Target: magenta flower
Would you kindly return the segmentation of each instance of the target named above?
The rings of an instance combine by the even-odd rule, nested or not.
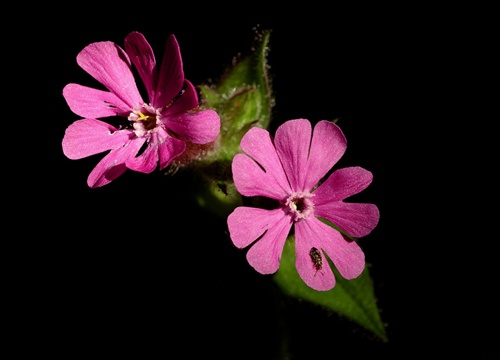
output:
[[[144,173],[150,173],[158,167],[163,170],[185,151],[187,143],[198,144],[208,144],[216,139],[220,130],[220,118],[214,110],[199,110],[199,98],[193,84],[184,78],[183,66],[179,46],[174,35],[170,35],[167,40],[161,66],[158,68],[154,54],[149,44],[141,33],[132,32],[125,38],[124,49],[109,41],[92,43],[83,49],[77,56],[77,63],[88,73],[110,91],[105,91],[70,83],[63,88],[63,95],[72,111],[85,119],[77,120],[67,128],[62,143],[63,152],[69,159],[79,159],[110,150],[90,173],[87,182],[91,188],[101,187],[116,179],[128,169]],[[136,84],[132,70],[133,63],[141,79],[150,102],[144,102]],[[117,127],[96,118],[120,117],[123,123]]]
[[[272,139],[268,131],[255,127],[249,130],[241,140],[241,149],[247,154],[237,154],[232,161],[233,180],[239,193],[247,197],[259,196],[277,200],[275,209],[264,209],[244,206],[238,207],[228,216],[227,222],[231,238],[236,247],[243,248],[254,243],[247,253],[248,263],[263,275],[277,272],[285,242],[293,227],[295,238],[296,268],[299,275],[308,286],[316,290],[323,291],[332,289],[337,282],[325,256],[329,257],[342,276],[349,280],[358,277],[364,269],[365,263],[364,253],[355,241],[323,222],[320,218],[328,221],[354,238],[366,236],[375,228],[379,220],[379,209],[373,204],[343,202],[346,198],[364,190],[372,182],[372,173],[360,167],[349,167],[334,171],[325,181],[320,182],[346,151],[346,140],[338,125],[328,121],[318,121],[312,134],[311,123],[305,119],[289,120],[281,125]]]

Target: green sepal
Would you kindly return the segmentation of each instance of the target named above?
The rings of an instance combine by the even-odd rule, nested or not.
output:
[[[256,126],[263,128],[267,128],[270,122],[271,110],[273,102],[270,83],[267,68],[267,55],[270,30],[263,32],[259,37],[253,51],[248,55],[236,61],[231,68],[227,69],[217,85],[200,85],[201,102],[204,107],[216,110],[221,118],[221,130],[218,140],[218,150],[214,151],[207,157],[207,161],[231,161],[236,153],[241,152],[240,147],[241,138],[251,127]]]
[[[196,169],[204,176],[206,183],[202,192],[196,195],[199,204],[209,210],[228,215],[229,210],[241,204],[241,197],[236,193],[232,179],[231,164],[234,156],[241,151],[240,142],[244,134],[252,127],[257,126],[265,129],[269,125],[273,103],[271,85],[267,71],[268,67],[267,62],[268,45],[271,31],[267,30],[259,34],[251,52],[246,56],[234,61],[232,66],[226,70],[217,83],[213,85],[199,85],[202,107],[215,110],[219,114],[221,121],[221,130],[213,150],[204,155],[195,165]]]
[[[193,189],[195,200],[199,206],[221,218],[225,219],[235,208],[242,205],[243,203],[241,195],[237,191],[233,182],[221,180],[209,181],[207,179],[203,179],[203,181],[199,182],[196,189]]]
[[[284,293],[292,297],[310,302],[319,305],[351,320],[374,334],[383,341],[387,341],[387,337],[384,325],[381,319],[374,292],[373,283],[367,266],[360,276],[352,280],[346,280],[340,275],[329,259],[328,260],[336,278],[336,284],[334,288],[328,291],[317,291],[307,286],[299,276],[295,266],[295,255],[294,236],[290,235],[285,244],[281,258],[279,270],[273,275],[273,279]]]

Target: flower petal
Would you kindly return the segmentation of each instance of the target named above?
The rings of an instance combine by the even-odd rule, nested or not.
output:
[[[129,56],[145,86],[150,101],[154,100],[156,91],[158,78],[158,71],[156,65],[156,61],[153,50],[150,45],[142,34],[138,32],[132,32],[125,37],[124,46],[125,50]]]
[[[310,190],[304,188],[307,169],[307,160],[311,138],[311,123],[305,119],[297,119],[295,120],[289,120],[277,128],[275,135],[275,146],[285,172],[294,191]]]
[[[343,278],[350,280],[358,277],[363,271],[365,267],[365,254],[356,242],[348,239],[336,230],[321,222],[318,222],[328,228],[331,235],[328,240],[323,242],[323,249],[331,260]]]
[[[169,116],[184,112],[190,110],[197,108],[199,105],[199,100],[198,95],[196,89],[192,83],[185,79],[184,86],[184,91],[181,96],[176,97],[174,102],[168,107],[164,111],[161,115]]]
[[[303,119],[297,119],[284,122],[276,131],[275,142],[277,151],[283,164],[283,167],[292,187],[296,191],[310,191],[330,170],[334,166],[346,151],[346,139],[339,127],[332,122],[324,120],[320,121],[316,124],[311,139],[311,124],[309,120]]]
[[[183,154],[186,148],[186,143],[183,141],[175,138],[169,137],[167,141],[163,141],[163,143],[158,146],[160,166],[160,170],[164,169],[171,164],[174,159]]]
[[[110,167],[101,166],[94,168],[94,171],[92,171],[87,180],[87,183],[90,188],[96,188],[101,187],[107,184],[116,179],[124,173],[127,169],[125,164],[121,163]],[[100,160],[104,162],[109,159],[106,157]]]
[[[331,202],[341,201],[351,196],[359,193],[368,187],[373,180],[373,176],[371,172],[360,167],[346,167],[348,168],[339,169],[334,171],[314,192],[315,196],[314,201],[316,205]]]
[[[285,215],[281,209],[268,210],[264,209],[241,206],[238,207],[228,216],[227,221],[229,231],[231,239],[235,246],[239,248],[243,248],[251,244],[267,230],[275,225]]]
[[[128,130],[120,130],[104,122],[94,119],[83,119],[73,122],[66,130],[62,142],[63,153],[70,159],[81,159],[107,150],[119,148],[127,142],[134,136],[132,131]]]
[[[243,248],[249,245],[264,234],[247,252],[247,259],[250,265],[257,271],[262,274],[271,274],[277,271],[279,267],[283,247],[292,225],[291,218],[284,215],[282,209],[268,210],[246,207],[237,207],[228,217],[227,222],[231,238],[234,244],[239,248]]]
[[[311,140],[311,124],[309,120],[304,119],[288,120],[276,130],[276,138],[275,136],[276,149],[282,161],[284,168],[292,187],[296,191],[310,191],[330,170],[335,165],[345,152],[347,145],[345,137],[339,127],[332,122],[324,120],[318,122],[314,128],[314,132]]]
[[[311,190],[330,170],[339,160],[346,151],[347,143],[345,136],[339,127],[334,123],[330,121],[322,120],[315,125],[308,159],[308,164],[304,186],[306,190]]]
[[[253,127],[244,135],[240,143],[240,147],[248,156],[241,154],[237,154],[233,159],[232,168],[235,185],[239,192],[245,196],[256,196],[260,195],[269,197],[275,199],[282,199],[288,194],[292,192],[281,163],[268,131],[257,127]]]
[[[283,247],[292,225],[291,218],[285,215],[281,209],[269,210],[265,210],[256,208],[238,207],[228,217],[228,226],[233,243],[239,248],[246,247],[258,238],[264,233],[247,252],[247,259],[250,265],[257,271],[262,274],[271,274],[277,271],[279,267]]]
[[[183,65],[179,46],[175,36],[172,34],[167,39],[161,65],[159,71],[159,77],[155,97],[152,105],[157,108],[163,107],[169,104],[180,92],[184,84],[184,78]]]
[[[360,167],[349,167],[334,171],[313,193],[316,195],[312,199],[315,205],[315,215],[328,220],[351,236],[356,237],[362,237],[367,235],[377,226],[379,219],[379,210],[374,204],[367,204],[345,203],[341,201],[348,197],[356,194],[367,188],[372,181],[373,177],[371,172]]]
[[[127,158],[125,164],[127,168],[138,172],[147,173],[151,173],[158,165],[158,156],[159,158],[157,146],[152,146],[149,143],[147,147],[139,156]]]
[[[279,268],[284,244],[291,228],[291,224],[288,217],[282,217],[282,220],[266,232],[264,236],[249,249],[246,256],[248,263],[257,271],[262,274],[274,274]]]
[[[198,111],[181,113],[175,116],[169,117],[166,126],[182,138],[190,142],[198,144],[205,144],[214,141],[220,133],[220,118],[217,112],[213,110],[200,110]]]
[[[127,104],[129,109],[137,105],[144,103],[137,88],[136,83],[131,68],[130,59],[123,49],[112,42],[108,41],[93,43],[85,47],[77,56],[77,63],[88,73],[102,84],[119,98],[122,102]]]
[[[136,171],[144,173],[150,173],[158,167],[158,162],[160,159],[160,170],[162,170],[172,162],[174,158],[178,156],[184,152],[186,146],[185,142],[171,137],[164,129],[158,128],[156,132],[152,133],[152,137],[149,142],[147,147],[141,155],[127,159],[126,164],[127,168]]]
[[[326,291],[331,289],[336,285],[336,280],[332,270],[328,263],[326,258],[322,250],[324,239],[328,238],[329,234],[324,232],[322,228],[316,229],[316,221],[304,220],[295,223],[295,245],[296,261],[295,265],[298,273],[302,280],[310,287],[319,291]],[[311,258],[310,252],[313,247],[319,251],[322,257],[322,264],[320,269],[316,268],[315,264]]]
[[[336,202],[325,203],[315,207],[315,216],[323,218],[329,221],[336,226],[343,230],[349,235],[356,238],[362,237],[367,235],[377,226],[380,215],[377,205],[371,204]]]
[[[262,196],[277,200],[282,200],[292,191],[288,188],[282,188],[288,184],[284,182],[280,185],[273,176],[273,173],[266,172],[251,158],[243,154],[237,154],[233,157],[232,166],[233,181],[239,193],[247,197],[256,196]]]
[[[92,188],[100,187],[109,183],[124,173],[127,169],[125,165],[126,160],[135,156],[144,142],[144,138],[135,138],[123,146],[112,150],[99,162],[89,175],[87,182],[88,186]]]
[[[363,252],[357,243],[346,238],[336,230],[317,219],[313,217],[301,222],[300,226],[295,225],[296,237],[296,244],[307,239],[314,241],[315,244],[319,244],[318,249],[322,248],[333,263],[343,278],[350,280],[356,278],[363,272],[365,265],[365,257]]]
[[[127,116],[131,109],[128,105],[111,92],[95,89],[72,83],[66,85],[63,89],[63,95],[72,112],[85,118],[97,118],[113,116]]]

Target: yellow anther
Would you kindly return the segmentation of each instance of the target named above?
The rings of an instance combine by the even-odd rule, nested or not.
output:
[[[143,113],[138,111],[139,116],[140,115],[138,119],[137,120],[137,121],[146,120],[149,118],[149,115],[144,115]]]

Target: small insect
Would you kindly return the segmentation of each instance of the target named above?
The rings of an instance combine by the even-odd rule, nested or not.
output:
[[[218,181],[217,184],[218,187],[227,197],[228,193],[227,185],[226,183],[222,181]]]
[[[323,265],[323,261],[321,253],[317,248],[313,247],[312,247],[309,253],[310,256],[313,263],[314,268],[318,271],[320,271],[321,270]]]

